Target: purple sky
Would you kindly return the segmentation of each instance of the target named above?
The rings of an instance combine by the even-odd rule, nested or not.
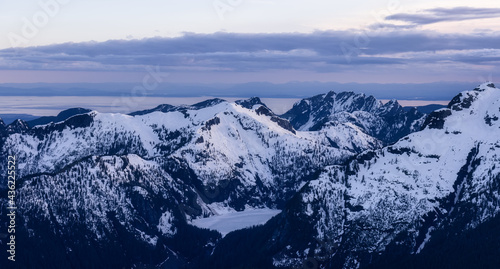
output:
[[[357,1],[346,5],[334,4],[329,1],[312,1],[307,5],[299,1],[290,1],[288,6],[278,1],[232,1],[233,6],[223,11],[214,8],[218,0],[207,6],[191,6],[183,4],[177,10],[164,2],[148,0],[141,4],[133,1],[124,1],[118,15],[109,13],[120,2],[108,1],[95,11],[96,1],[81,3],[70,1],[50,7],[9,2],[5,4],[12,12],[0,11],[0,17],[8,19],[2,34],[6,37],[0,44],[0,83],[141,82],[154,69],[159,71],[163,82],[180,83],[240,83],[261,81],[276,83],[303,81],[374,83],[424,83],[445,81],[478,82],[497,77],[500,60],[500,8],[495,8],[490,1],[479,1],[471,6],[459,5],[467,2],[437,6],[433,1],[421,0],[408,3],[396,1],[391,5],[379,0],[364,5]],[[253,15],[261,14],[260,22]],[[92,21],[88,16],[93,7]],[[152,23],[151,18],[157,18],[157,23]]]

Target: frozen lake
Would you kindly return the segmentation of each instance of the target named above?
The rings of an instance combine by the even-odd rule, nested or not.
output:
[[[213,216],[211,217],[193,220],[191,223],[193,225],[200,228],[204,228],[218,231],[224,236],[230,232],[241,229],[257,225],[263,225],[270,219],[281,212],[281,210],[267,209],[250,209],[240,212],[234,212],[225,214],[218,216]]]

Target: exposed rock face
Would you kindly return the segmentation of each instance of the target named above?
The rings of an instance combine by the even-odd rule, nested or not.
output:
[[[363,132],[380,140],[386,144],[392,143],[404,136],[421,128],[425,115],[414,109],[405,110],[396,100],[392,100],[384,104],[373,97],[351,92],[346,92],[336,93],[332,91],[326,94],[320,95],[305,99],[295,104],[289,111],[282,115],[282,117],[289,120],[294,128],[298,130],[307,130],[314,131],[323,129],[326,126],[334,124],[352,124],[360,128]]]

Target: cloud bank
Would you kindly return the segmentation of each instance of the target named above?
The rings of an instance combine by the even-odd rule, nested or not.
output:
[[[455,8],[437,8],[420,11],[415,14],[401,13],[386,17],[386,21],[365,30],[339,31],[318,31],[310,33],[236,33],[220,32],[209,34],[186,33],[179,37],[169,38],[159,37],[136,40],[113,40],[101,42],[66,43],[35,47],[5,49],[0,51],[0,70],[66,71],[83,72],[109,71],[118,72],[133,72],[144,71],[145,66],[159,66],[163,72],[190,74],[224,74],[228,75],[253,73],[268,74],[266,80],[271,72],[280,72],[280,76],[289,76],[292,81],[295,74],[350,74],[350,81],[356,82],[356,74],[365,77],[379,78],[379,82],[388,76],[411,77],[413,82],[426,81],[443,81],[440,76],[447,75],[447,79],[462,79],[475,80],[479,74],[486,76],[496,72],[500,62],[500,32],[476,32],[465,34],[450,34],[417,29],[421,26],[440,22],[492,18],[500,17],[500,8],[481,8],[457,7]],[[393,21],[407,23],[404,25],[395,25]]]
[[[456,7],[454,8],[438,8],[423,10],[420,14],[400,13],[396,14],[386,17],[386,20],[392,20],[401,21],[409,23],[416,25],[423,25],[436,23],[440,22],[459,21],[471,20],[475,19],[498,18],[500,17],[500,8],[483,8],[461,7]]]
[[[442,34],[431,32],[403,31],[395,31],[380,33],[336,31],[326,31],[307,34],[297,33],[267,34],[241,34],[235,33],[189,34],[175,38],[153,38],[138,40],[113,40],[105,42],[69,43],[36,47],[0,50],[1,69],[43,70],[84,70],[89,71],[104,70],[125,71],[138,69],[142,66],[161,66],[170,71],[190,70],[197,71],[263,71],[271,69],[281,69],[308,70],[318,72],[333,72],[339,70],[356,68],[360,66],[395,65],[411,66],[413,64],[440,65],[444,64],[493,65],[498,64],[500,53],[500,33],[492,34]]]

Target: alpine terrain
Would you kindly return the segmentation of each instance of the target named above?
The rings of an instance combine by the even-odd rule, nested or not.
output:
[[[370,96],[348,92],[331,92],[299,101],[285,114],[277,115],[256,97],[231,103],[220,99],[213,99],[189,106],[164,105],[126,115],[76,109],[61,112],[58,116],[25,122],[19,119],[7,126],[0,120],[0,157],[7,162],[8,156],[16,156],[15,199],[8,196],[7,164],[0,166],[0,198],[3,206],[13,199],[16,207],[16,263],[7,260],[9,253],[1,250],[0,268],[92,268],[399,268],[403,267],[426,268],[496,268],[500,263],[500,232],[495,225],[500,224],[500,91],[491,83],[486,83],[473,90],[459,93],[447,106],[427,114],[403,107],[395,100],[383,103]],[[7,227],[10,220],[5,205],[0,213],[1,226]],[[2,228],[0,240],[6,250],[9,238]]]

